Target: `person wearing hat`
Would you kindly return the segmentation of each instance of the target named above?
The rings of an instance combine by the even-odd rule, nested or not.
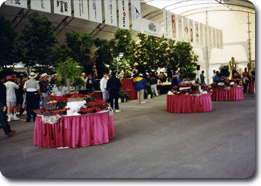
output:
[[[49,84],[50,84],[48,79],[49,77],[47,73],[43,73],[45,74],[42,74],[39,82],[40,90],[43,97],[42,104],[48,102],[47,97],[49,96],[48,92],[48,88]],[[41,103],[40,106],[42,106]]]
[[[144,104],[145,103],[144,100],[144,95],[145,85],[147,81],[144,77],[143,79],[143,74],[140,73],[139,76],[134,79],[134,82],[135,88],[137,91],[137,96],[140,104]]]
[[[38,109],[39,107],[39,100],[40,102],[39,95],[42,100],[43,98],[43,96],[40,90],[40,88],[39,84],[35,79],[37,76],[38,75],[33,72],[31,72],[29,76],[29,80],[26,81],[24,85],[24,91],[26,92],[27,110],[27,117],[26,122],[30,122],[31,118],[32,115],[34,121],[36,117],[36,113],[33,112],[34,109]]]
[[[0,80],[1,78],[0,85],[0,122],[4,131],[5,134],[9,137],[10,137],[16,132],[15,130],[11,130],[10,126],[6,118],[6,114],[5,113],[7,104],[6,106],[6,104],[7,94],[6,96],[7,91],[6,93],[6,87],[3,83],[5,77],[2,75],[0,75]]]
[[[8,122],[10,122],[12,118],[15,120],[19,120],[19,119],[16,115],[16,97],[15,90],[20,88],[19,87],[16,83],[15,84],[12,80],[12,76],[7,76],[6,78],[7,82],[4,84],[6,87],[6,96],[7,94],[6,100],[7,110]],[[14,114],[11,113],[14,111]]]
[[[86,73],[82,72],[84,73],[81,73],[81,77],[83,80],[85,84],[83,87],[81,87],[82,90],[86,90],[86,86],[87,80]]]

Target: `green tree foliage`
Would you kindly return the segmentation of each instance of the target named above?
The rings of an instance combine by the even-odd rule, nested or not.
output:
[[[222,67],[221,65],[219,69],[220,71],[220,76],[222,76],[229,77],[230,75],[229,69],[229,65],[222,65]]]
[[[35,66],[33,67],[37,69],[37,72],[42,73],[51,70],[50,67],[54,64],[53,53],[54,46],[56,42],[56,38],[54,34],[54,25],[53,27],[51,20],[50,22],[44,14],[41,18],[38,13],[34,13],[29,16],[29,21],[30,23],[25,25],[25,26],[21,32],[21,35],[19,36],[21,49],[22,47],[24,49],[23,54],[24,54],[23,58],[23,62],[26,63],[26,66]]]
[[[80,33],[74,30],[73,30],[66,33],[66,40],[65,38],[66,44],[56,47],[55,58],[57,62],[59,62],[63,61],[69,57],[74,59],[76,61],[83,67],[85,72],[91,72],[93,67],[94,63],[92,63],[91,56],[90,57],[92,47],[93,47],[95,39],[90,35],[88,33],[84,33],[80,34]]]
[[[96,70],[97,68],[98,77],[101,78],[104,72],[109,72],[109,69],[110,68],[106,67],[112,65],[113,61],[113,58],[112,49],[114,45],[114,41],[113,40],[107,41],[109,40],[101,39],[97,38],[95,41],[95,45],[97,48],[97,50],[95,52]]]
[[[15,45],[15,41],[17,34],[13,29],[12,26],[11,22],[5,18],[1,13],[0,15],[0,26],[1,24],[0,31],[0,49],[1,47],[0,54],[0,68],[4,68],[6,65],[10,65],[14,63],[14,62],[18,62],[17,59],[16,49]]]
[[[74,60],[75,59],[70,58],[69,57],[66,61],[58,63],[58,65],[57,70],[56,68],[58,75],[63,79],[70,78],[74,79],[73,78],[80,76],[80,74],[82,70],[79,66],[79,63]]]

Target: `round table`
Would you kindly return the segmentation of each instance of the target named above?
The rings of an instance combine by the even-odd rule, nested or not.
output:
[[[42,122],[42,117],[38,116],[36,117],[34,133],[34,145],[42,147],[67,147],[71,148],[84,147],[88,146],[101,144],[108,143],[110,139],[115,138],[113,119],[106,111],[102,113],[88,114],[84,115],[74,116],[63,116],[57,123],[53,124],[46,124]]]
[[[203,94],[199,96],[183,95],[167,95],[167,110],[168,112],[177,113],[192,113],[203,112],[207,112],[212,110],[212,107],[211,94],[207,93],[209,94]]]
[[[242,87],[230,87],[230,89],[229,90],[225,90],[221,88],[213,88],[212,96],[210,97],[212,97],[212,101],[232,101],[243,100],[244,98],[243,91]]]

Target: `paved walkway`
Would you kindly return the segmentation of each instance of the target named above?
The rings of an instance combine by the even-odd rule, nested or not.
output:
[[[119,104],[122,112],[114,114],[115,130],[116,136],[110,143],[101,145],[74,149],[41,148],[33,145],[34,122],[26,123],[24,115],[20,121],[14,121],[10,122],[11,128],[17,131],[16,135],[10,138],[5,137],[2,129],[0,133],[1,154],[0,152],[1,164],[1,171],[4,176],[12,178],[125,178],[245,178],[251,176],[255,170],[256,162],[256,101],[254,95],[246,94],[244,101],[226,102],[213,102],[213,111],[205,113],[181,114],[168,113],[166,110],[166,95],[162,95],[149,100],[145,100],[147,104],[141,105],[135,100]]]

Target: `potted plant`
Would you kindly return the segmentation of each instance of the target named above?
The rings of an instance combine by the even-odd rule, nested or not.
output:
[[[82,68],[79,67],[79,63],[75,61],[75,60],[71,58],[66,58],[68,59],[64,62],[60,62],[56,70],[58,74],[61,78],[65,80],[65,84],[67,87],[72,85],[71,84],[72,79],[80,75]]]
[[[82,86],[86,85],[85,84],[84,80],[80,77],[79,76],[74,78],[73,78],[72,82],[72,86],[76,87],[75,88],[75,90],[80,90]]]

